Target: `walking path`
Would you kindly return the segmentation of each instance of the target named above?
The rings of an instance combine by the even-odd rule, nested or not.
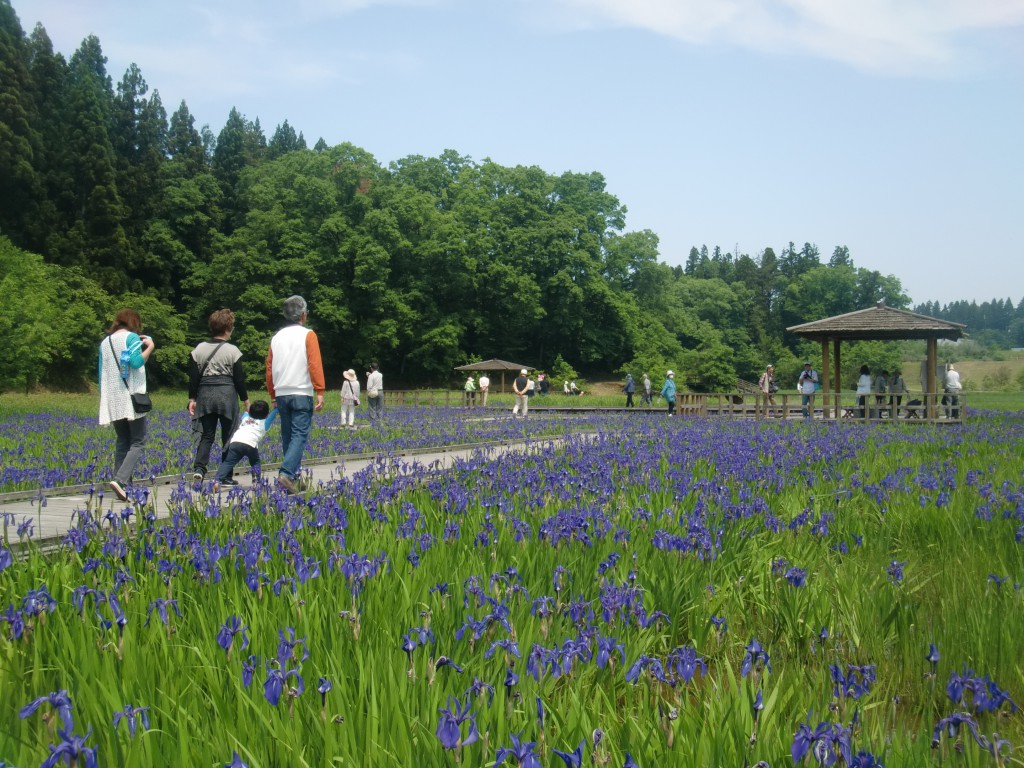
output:
[[[117,499],[106,484],[91,486],[73,486],[45,489],[41,491],[0,494],[0,522],[6,522],[13,543],[15,526],[29,519],[34,523],[33,540],[46,542],[62,538],[77,521],[76,512],[88,510],[91,502],[94,515],[101,516],[111,510],[117,512],[128,506]],[[498,455],[514,451],[522,451],[562,444],[565,438],[539,437],[531,440],[501,441],[414,449],[385,454],[363,454],[312,459],[303,462],[303,478],[314,488],[318,483],[353,476],[386,455],[388,459],[403,459],[416,462],[433,470],[449,469],[459,460],[470,458],[479,450]],[[159,518],[168,516],[166,497],[181,484],[191,485],[191,481],[182,475],[160,476],[146,486],[154,499],[155,514]],[[253,478],[247,471],[243,474],[236,474],[234,478],[242,486],[251,486]],[[265,476],[274,478],[279,464],[267,464],[262,467]],[[205,488],[211,487],[212,477],[203,482]]]

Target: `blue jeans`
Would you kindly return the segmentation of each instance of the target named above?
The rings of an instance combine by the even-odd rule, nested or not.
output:
[[[216,478],[218,482],[226,480],[231,477],[234,467],[244,458],[248,458],[251,467],[256,471],[261,463],[258,448],[239,442],[233,442],[228,445],[224,458],[219,466]]]
[[[277,396],[276,403],[281,424],[283,459],[279,473],[293,480],[298,476],[305,447],[308,439],[314,408],[314,397],[299,395]]]
[[[814,398],[813,394],[804,394],[801,396],[802,412],[803,418],[813,418]]]
[[[123,486],[131,482],[134,469],[142,457],[147,435],[148,418],[144,417],[132,420],[122,419],[112,422],[116,437],[115,450],[115,468],[113,479]]]

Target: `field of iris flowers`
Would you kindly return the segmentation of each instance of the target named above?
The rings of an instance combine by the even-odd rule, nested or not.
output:
[[[368,441],[359,451],[546,434],[564,434],[563,447],[476,456],[445,472],[387,459],[356,475],[290,498],[265,485],[212,498],[182,483],[171,495],[169,520],[136,505],[106,516],[84,514],[58,551],[41,550],[23,521],[5,519],[0,576],[0,755],[7,765],[228,766],[556,766],[1023,765],[1024,722],[1016,704],[1024,693],[1024,488],[1024,420],[1017,414],[978,414],[966,425],[941,428],[670,419],[650,414],[469,424],[462,413],[433,410],[391,414],[391,426],[376,436],[323,431],[319,441]],[[102,478],[110,446],[73,440],[85,427],[54,427],[69,446],[38,472],[78,482]],[[150,450],[153,474],[185,469],[188,437],[171,423]],[[2,429],[31,443],[30,420]],[[314,451],[346,452],[339,442],[315,446]]]

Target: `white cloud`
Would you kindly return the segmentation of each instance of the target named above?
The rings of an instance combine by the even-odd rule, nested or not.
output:
[[[841,61],[863,70],[902,73],[957,69],[969,55],[962,38],[963,34],[987,30],[1005,30],[1024,26],[1024,0],[561,0],[576,25],[587,26],[602,22],[637,27],[694,44],[729,44],[777,53],[797,53]]]

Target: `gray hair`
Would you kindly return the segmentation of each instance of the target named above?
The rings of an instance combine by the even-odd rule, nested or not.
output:
[[[307,314],[307,304],[304,298],[299,295],[293,295],[286,299],[283,306],[283,314],[286,320],[290,322],[299,322],[303,314]]]

